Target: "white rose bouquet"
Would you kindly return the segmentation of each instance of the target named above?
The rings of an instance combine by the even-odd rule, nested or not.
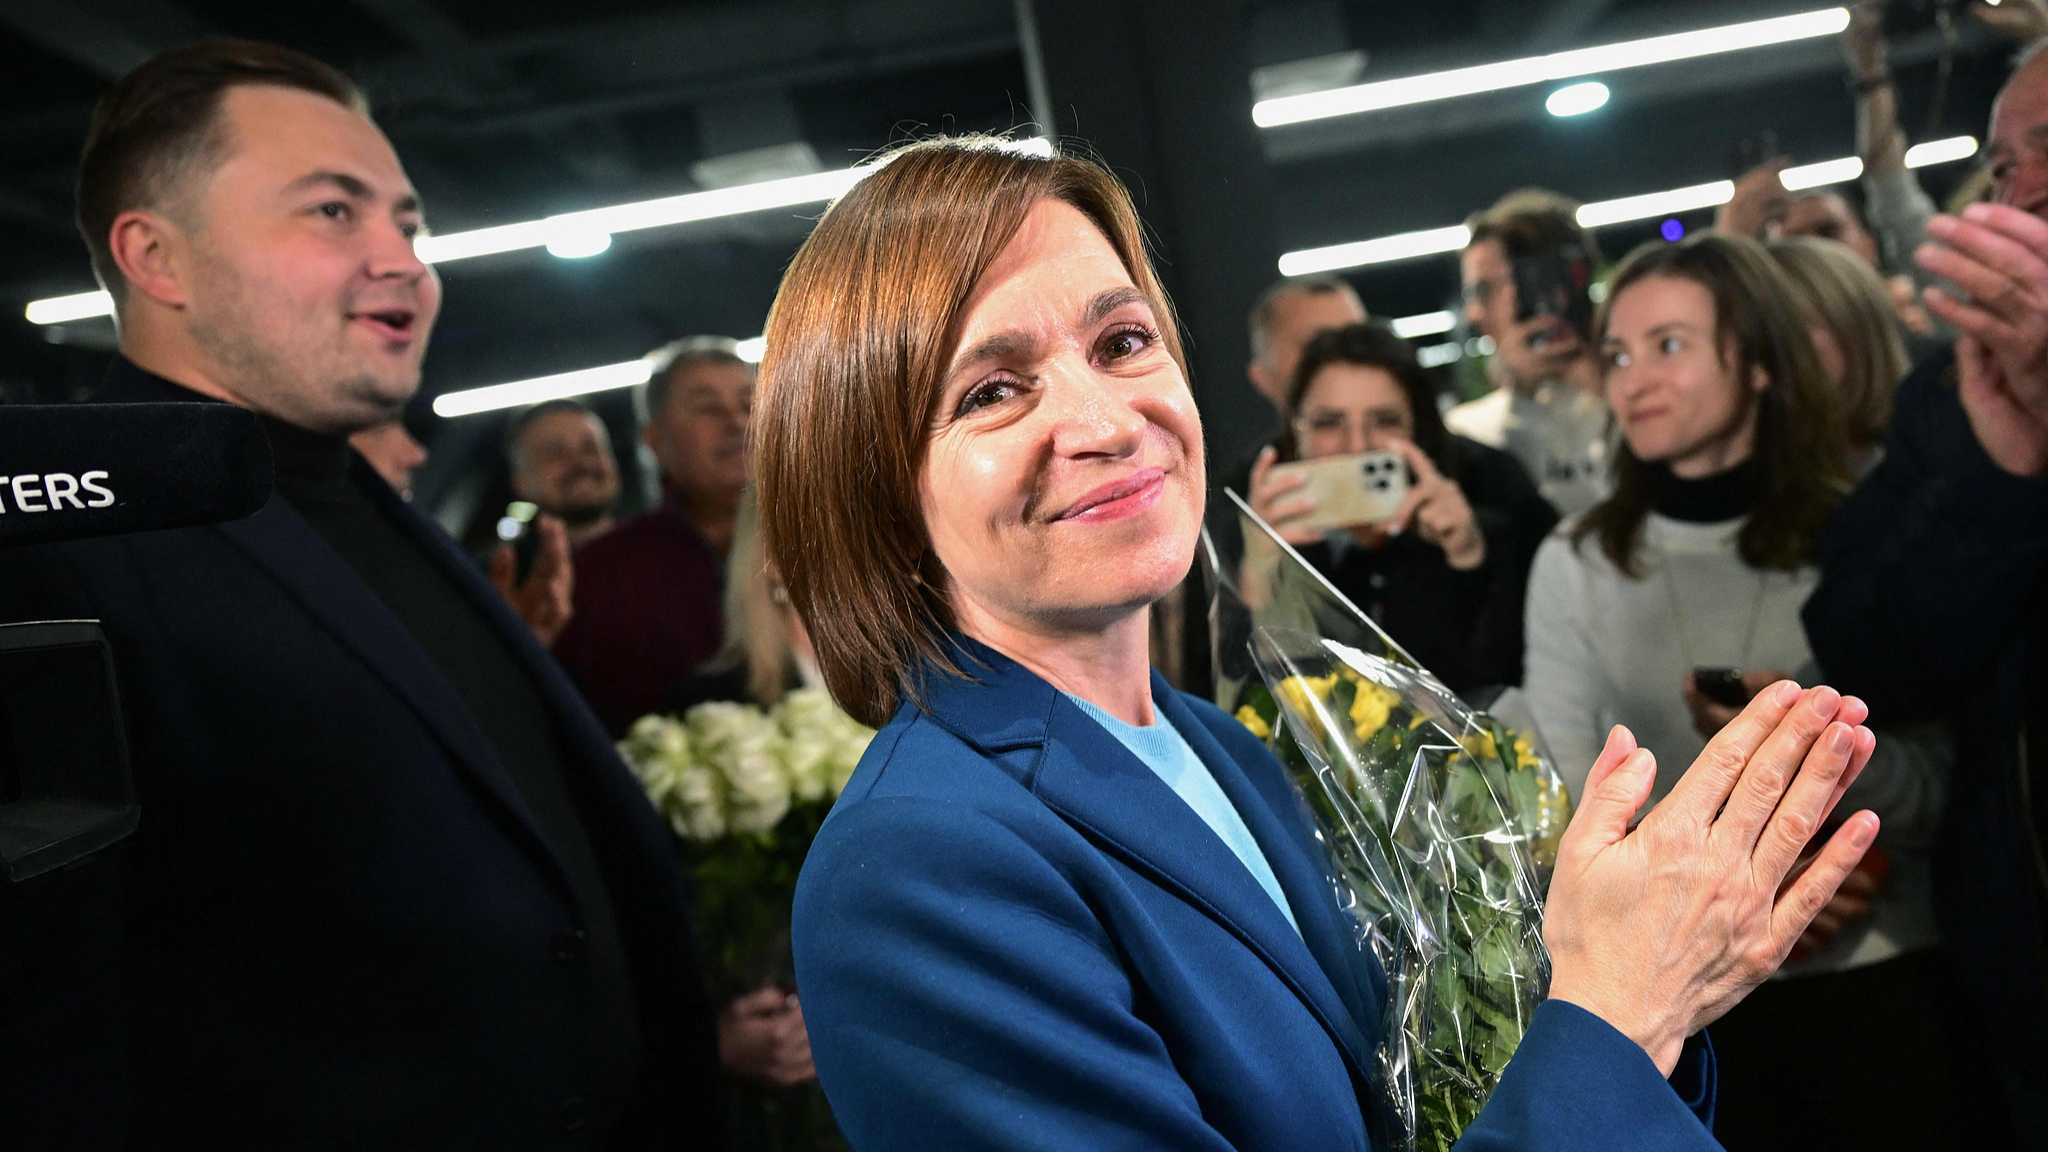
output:
[[[797,875],[813,838],[874,734],[849,717],[821,689],[799,688],[770,710],[742,703],[712,702],[695,706],[682,716],[648,715],[638,721],[618,748],[681,841],[681,853],[694,881],[693,910],[698,939],[712,959],[714,991],[728,998],[784,977],[787,928]]]

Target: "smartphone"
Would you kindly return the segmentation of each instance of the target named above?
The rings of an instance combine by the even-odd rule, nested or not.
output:
[[[1745,136],[1739,140],[1731,151],[1730,160],[1730,174],[1732,179],[1738,179],[1753,169],[1778,157],[1780,153],[1777,134],[1772,129],[1765,129],[1756,133]]]
[[[1584,249],[1578,246],[1562,246],[1510,261],[1511,271],[1516,287],[1516,322],[1523,323],[1541,317],[1553,317],[1560,320],[1583,340],[1589,337],[1594,311],[1591,290],[1593,269]],[[1550,331],[1532,335],[1531,344],[1539,349],[1549,342]]]
[[[1382,450],[1352,455],[1320,458],[1276,465],[1271,469],[1273,476],[1304,475],[1307,483],[1295,491],[1313,500],[1315,508],[1289,525],[1326,530],[1383,522],[1392,516],[1408,493],[1410,482],[1406,462],[1398,452]]]
[[[1714,702],[1727,707],[1738,708],[1745,707],[1751,696],[1743,683],[1740,670],[1730,667],[1703,667],[1692,669],[1696,688],[1704,696]]]
[[[539,548],[539,538],[533,522],[539,511],[536,505],[525,501],[513,501],[507,507],[497,524],[496,531],[500,540],[512,546],[515,560],[515,580],[523,584],[532,570]]]

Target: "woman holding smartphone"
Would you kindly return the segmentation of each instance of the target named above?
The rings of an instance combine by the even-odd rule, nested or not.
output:
[[[1819,577],[1814,561],[1820,525],[1852,483],[1849,428],[1792,288],[1763,246],[1745,237],[1705,232],[1673,245],[1653,241],[1617,266],[1596,328],[1607,397],[1621,432],[1613,494],[1543,543],[1530,580],[1526,696],[1574,796],[1584,794],[1576,773],[1614,724],[1626,725],[1663,764],[1652,797],[1678,786],[1679,773],[1765,684],[1817,677],[1799,613]],[[1929,1147],[1943,1144],[1948,1096],[1942,1060],[1857,1060],[1882,1046],[1940,1052],[1927,849],[1939,818],[1950,756],[1941,732],[1884,730],[1878,754],[1849,797],[1885,820],[1875,857],[1891,862],[1883,890],[1862,873],[1851,896],[1831,906],[1788,968],[1716,1030],[1716,1042],[1731,1062],[1719,1128],[1730,1148]],[[1784,1085],[1765,1069],[1813,1062],[1825,1087]]]
[[[1321,528],[1330,519],[1308,493],[1308,476],[1269,450],[1254,466],[1248,503],[1346,596],[1456,692],[1521,683],[1523,599],[1531,558],[1558,518],[1514,457],[1447,431],[1436,406],[1434,391],[1408,343],[1382,324],[1367,323],[1325,330],[1307,344],[1286,396],[1288,455],[1301,462],[1350,460],[1369,452],[1393,453],[1410,479],[1406,496],[1385,520]]]
[[[828,210],[788,270],[769,321],[754,424],[766,538],[834,696],[858,719],[882,726],[807,856],[794,907],[796,965],[817,1068],[842,1130],[856,1151],[1115,1149],[1202,1152],[1363,1151],[1385,982],[1333,895],[1297,796],[1264,746],[1218,708],[1173,690],[1147,665],[1148,612],[1190,569],[1206,491],[1201,431],[1175,326],[1126,192],[1100,165],[970,138],[903,147]],[[1692,1038],[1774,968],[1877,831],[1869,813],[1850,816],[1810,869],[1785,884],[1800,848],[1871,753],[1861,702],[1787,683],[1771,686],[1724,731],[1664,807],[1631,830],[1656,766],[1619,730],[1588,773],[1592,792],[1564,837],[1546,914],[1551,987],[1490,1103],[1459,1142],[1466,1152],[1584,1148],[1711,1149],[1712,1056]]]

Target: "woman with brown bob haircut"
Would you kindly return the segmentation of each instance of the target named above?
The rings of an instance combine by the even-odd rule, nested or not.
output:
[[[859,719],[884,725],[808,856],[793,912],[797,970],[819,1076],[854,1149],[1364,1149],[1384,980],[1335,900],[1296,795],[1262,744],[1218,709],[1171,689],[1146,666],[1147,609],[1187,574],[1203,506],[1202,438],[1175,330],[1126,193],[1098,164],[975,137],[907,145],[830,209],[792,264],[771,314],[756,413],[758,480],[768,542],[835,696]],[[1655,766],[1619,731],[1594,768],[1595,790],[1566,836],[1548,910],[1553,984],[1504,1080],[1462,1148],[1716,1147],[1700,1119],[1712,1105],[1711,1056],[1689,1039],[1772,970],[1875,833],[1874,817],[1852,816],[1811,869],[1775,897],[1805,839],[1870,753],[1861,702],[1785,683],[1763,694],[1689,775],[1689,796],[1629,830]]]

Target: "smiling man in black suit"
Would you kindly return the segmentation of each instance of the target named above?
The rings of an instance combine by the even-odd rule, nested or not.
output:
[[[277,493],[256,516],[234,523],[0,554],[3,618],[98,617],[113,642],[143,814],[135,837],[86,871],[0,892],[0,1115],[10,1147],[632,1148],[716,1145],[716,1046],[692,958],[684,899],[666,831],[569,683],[479,573],[348,448],[347,435],[391,419],[416,389],[441,286],[416,253],[422,208],[393,150],[344,76],[297,52],[251,42],[213,41],[163,54],[117,83],[98,107],[80,166],[79,219],[98,274],[117,301],[122,348],[100,399],[236,403],[261,416],[276,454]]]

